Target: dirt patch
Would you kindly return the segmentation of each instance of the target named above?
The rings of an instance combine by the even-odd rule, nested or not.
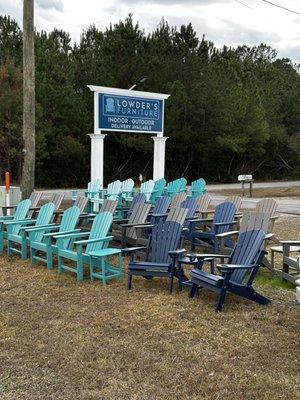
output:
[[[135,279],[132,292],[125,291],[125,281],[113,281],[105,288],[98,282],[77,284],[74,276],[69,274],[58,276],[56,270],[48,271],[42,265],[31,267],[28,261],[22,262],[16,258],[0,257],[0,396],[1,400],[80,400],[101,399],[118,400],[217,399],[258,400],[297,399],[299,395],[299,307],[295,302],[294,291],[266,285],[256,285],[258,290],[273,300],[271,306],[262,307],[229,294],[223,313],[214,313],[215,296],[203,290],[198,298],[189,301],[185,292],[167,295],[167,281]],[[279,238],[299,238],[299,218],[282,217],[276,225],[276,232]]]

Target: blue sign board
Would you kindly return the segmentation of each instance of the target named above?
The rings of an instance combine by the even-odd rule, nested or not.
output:
[[[164,101],[159,99],[135,97],[111,94],[99,93],[98,104],[98,128],[102,130],[130,132],[159,133],[163,133],[164,105]]]

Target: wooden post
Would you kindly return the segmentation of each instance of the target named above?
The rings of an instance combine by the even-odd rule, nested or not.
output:
[[[35,72],[34,49],[34,0],[23,0],[23,130],[24,152],[24,158],[22,170],[21,188],[23,198],[28,198],[33,190],[34,189],[35,169]]]

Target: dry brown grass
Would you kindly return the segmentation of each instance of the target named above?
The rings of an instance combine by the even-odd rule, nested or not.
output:
[[[73,275],[58,276],[55,271],[48,271],[42,266],[31,267],[28,263],[1,255],[0,260],[0,302],[1,306],[0,329],[0,400],[29,400],[134,399],[138,400],[197,399],[290,400],[299,398],[299,307],[295,302],[294,291],[266,285],[260,286],[259,291],[273,299],[271,306],[263,307],[229,295],[223,313],[217,314],[213,310],[215,296],[204,291],[199,297],[189,301],[186,292],[167,295],[166,281],[134,279],[134,289],[130,292],[125,291],[125,283],[116,281],[103,288],[99,282],[77,284]],[[299,220],[285,217],[278,225],[280,237],[296,238]]]

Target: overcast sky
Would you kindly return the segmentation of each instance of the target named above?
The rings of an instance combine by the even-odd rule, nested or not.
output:
[[[51,30],[55,27],[64,29],[70,33],[74,41],[78,41],[83,30],[93,23],[100,29],[104,29],[110,22],[114,23],[125,18],[131,11],[135,20],[140,22],[140,27],[148,32],[154,29],[163,17],[172,25],[178,26],[191,22],[200,38],[205,34],[207,39],[215,41],[216,46],[245,44],[250,45],[257,45],[263,42],[272,46],[278,50],[280,57],[288,57],[296,62],[300,62],[300,15],[291,13],[268,4],[262,0],[81,0],[35,0],[35,23],[38,30]],[[21,26],[22,18],[22,0],[0,0],[0,13],[9,15],[17,20]],[[275,3],[296,11],[300,13],[300,0],[271,0]]]

